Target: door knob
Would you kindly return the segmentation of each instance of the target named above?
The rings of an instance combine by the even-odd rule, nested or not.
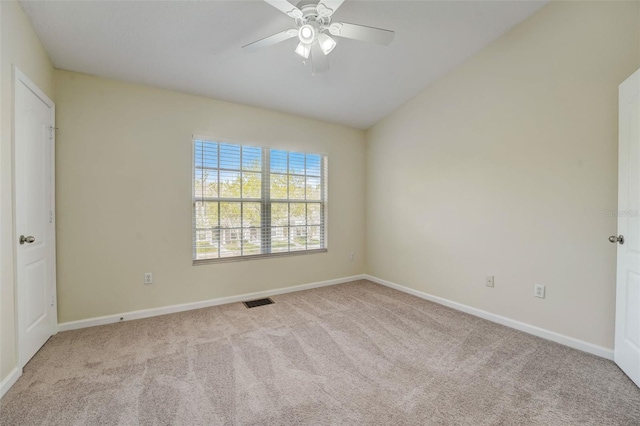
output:
[[[19,241],[21,245],[22,245],[26,243],[32,243],[35,241],[35,237],[31,236],[27,236],[21,235]]]
[[[620,235],[618,236],[613,235],[609,237],[609,241],[612,243],[616,243],[616,242],[622,245],[622,243],[623,245],[625,240],[623,235]]]

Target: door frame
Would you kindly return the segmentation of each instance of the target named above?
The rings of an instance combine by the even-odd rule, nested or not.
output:
[[[55,148],[56,144],[55,103],[30,79],[17,67],[13,65],[14,79],[13,91],[12,154],[13,159],[12,182],[12,204],[13,250],[14,260],[13,264],[14,274],[14,316],[16,340],[16,351],[18,368],[22,369],[29,360],[23,361],[21,357],[23,337],[21,331],[20,312],[21,289],[18,285],[18,259],[17,250],[18,246],[17,227],[16,180],[18,163],[16,156],[16,127],[17,115],[15,109],[16,90],[19,84],[23,84],[44,103],[51,109],[51,131],[50,135],[51,145],[51,177],[50,181],[51,207],[51,223],[50,231],[51,235],[50,254],[52,258],[51,278],[51,292],[53,299],[52,314],[51,335],[56,335],[58,330],[57,319],[56,240],[55,181]]]

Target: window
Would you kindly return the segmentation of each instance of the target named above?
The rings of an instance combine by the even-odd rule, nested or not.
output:
[[[194,263],[211,260],[257,257],[298,252],[326,251],[327,157],[318,154],[302,153],[222,142],[196,138],[194,142],[193,192],[193,255]]]

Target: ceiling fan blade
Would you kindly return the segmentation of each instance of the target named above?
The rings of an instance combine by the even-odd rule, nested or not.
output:
[[[265,0],[267,3],[281,11],[289,16],[295,19],[300,18],[304,15],[301,10],[289,2],[285,0]]]
[[[326,17],[331,16],[342,4],[345,0],[323,0],[318,3],[317,7],[317,11],[321,16]]]
[[[253,42],[242,47],[244,49],[251,52],[267,47],[274,45],[289,39],[297,36],[298,30],[296,29],[289,29],[272,35],[257,41]]]
[[[318,43],[314,43],[311,47],[312,74],[316,74],[328,71],[329,65],[327,55],[324,54]]]
[[[329,27],[329,32],[333,35],[358,40],[376,43],[383,45],[389,45],[393,40],[395,35],[394,31],[360,25],[345,23],[332,23]]]

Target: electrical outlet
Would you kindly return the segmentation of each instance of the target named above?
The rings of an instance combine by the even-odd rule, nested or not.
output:
[[[485,279],[485,283],[487,287],[489,287],[493,288],[494,286],[494,276],[486,276]]]
[[[350,261],[354,261],[355,259],[355,254],[356,253],[352,252],[349,255],[349,259]]]
[[[536,284],[534,286],[534,295],[535,297],[544,299],[545,297],[545,287],[544,285]]]
[[[144,276],[144,284],[152,284],[153,280],[152,277],[152,273],[145,273]]]

